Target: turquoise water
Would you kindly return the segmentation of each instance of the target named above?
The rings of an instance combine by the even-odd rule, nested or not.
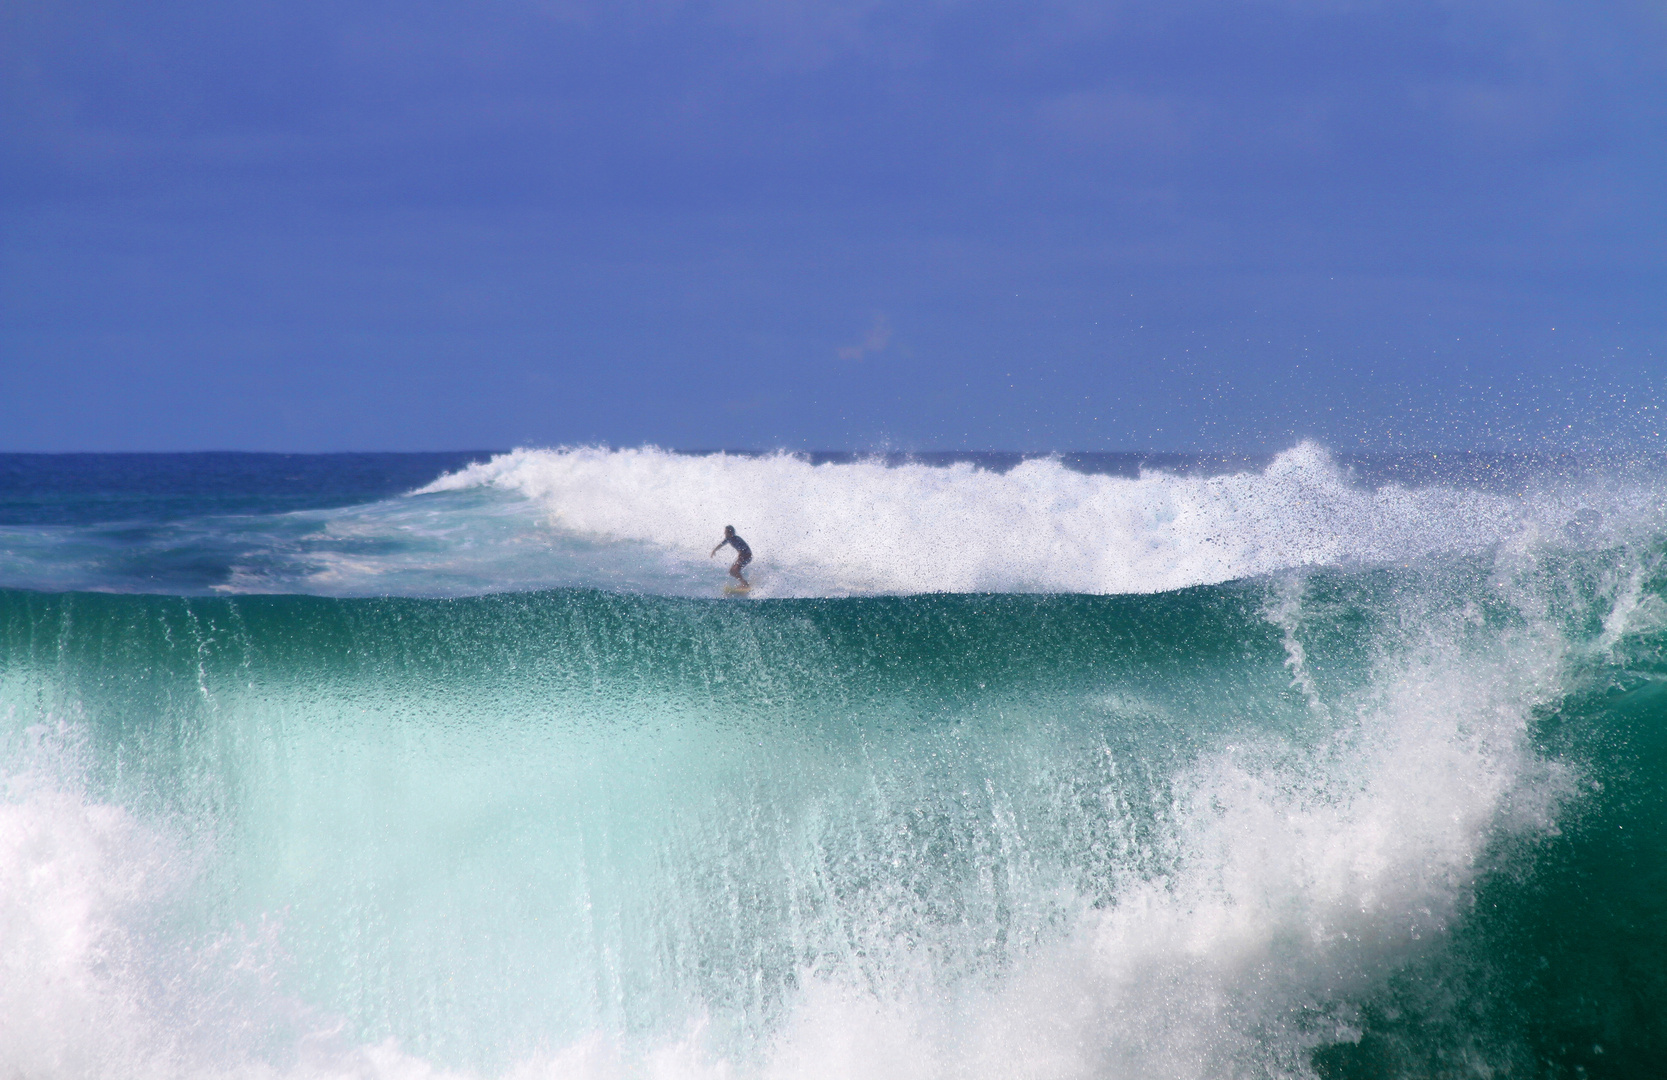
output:
[[[1008,578],[1003,591],[879,589],[785,517],[741,527],[758,552],[759,599],[715,599],[723,569],[655,538],[679,510],[627,460],[605,506],[574,495],[607,487],[590,474],[548,493],[455,487],[311,511],[282,528],[377,538],[355,580],[396,577],[406,595],[304,595],[222,590],[0,590],[0,959],[0,1062],[15,1076],[792,1077],[1643,1076],[1664,1050],[1667,604],[1659,498],[1646,478],[1567,481],[1534,492],[1361,484],[1321,461],[1290,482],[1275,466],[1210,478],[1059,474],[847,463],[804,477],[803,500],[843,527],[913,506],[925,549],[878,553],[868,578]],[[626,584],[461,591],[455,567],[526,566],[517,521],[573,576],[624,573]],[[987,545],[969,508],[1025,517],[1028,548],[1081,546],[1071,565],[1026,565],[1024,545]],[[1213,554],[1203,538],[1248,521],[1261,539]],[[1201,581],[1113,588],[1183,564]],[[446,549],[484,516],[489,553]],[[1088,540],[1151,531],[1110,554]],[[646,461],[686,480],[691,458]],[[593,526],[635,512],[635,533]],[[870,510],[838,501],[867,484]],[[400,546],[419,508],[430,527]]]

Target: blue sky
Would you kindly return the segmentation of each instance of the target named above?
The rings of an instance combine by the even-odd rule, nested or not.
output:
[[[959,2],[955,0],[501,0],[472,3],[109,3],[14,0],[0,14],[0,449],[416,449],[594,442],[754,448],[1267,449],[1310,435],[1342,448],[1663,445],[1657,406],[1667,348],[1667,6],[1641,2]]]

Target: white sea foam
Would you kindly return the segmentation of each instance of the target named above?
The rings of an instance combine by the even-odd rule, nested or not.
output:
[[[76,756],[63,748],[64,735],[38,726],[16,734],[26,747],[6,772],[0,806],[0,1073],[22,1077],[83,1077],[145,1074],[166,1041],[146,1008],[143,980],[135,977],[137,943],[132,932],[137,909],[159,889],[171,869],[161,840],[120,807],[88,800],[65,775],[64,762]]]
[[[758,597],[967,592],[1156,592],[1307,567],[1402,563],[1436,552],[1474,552],[1502,542],[1530,549],[1603,547],[1661,531],[1661,478],[1642,473],[1529,476],[1515,492],[1453,485],[1363,485],[1316,443],[1301,443],[1259,468],[1218,475],[1150,470],[1133,477],[1081,473],[1052,458],[1030,459],[1008,470],[867,460],[818,464],[790,455],[688,455],[650,448],[518,450],[439,478],[413,494],[332,509],[181,518],[163,528],[135,530],[124,524],[0,527],[0,585],[51,590],[445,596],[568,587],[693,596],[715,596],[732,553],[709,554],[725,523],[735,525],[758,557],[749,570]]]
[[[1108,593],[1155,592],[1308,566],[1401,560],[1441,550],[1476,550],[1521,528],[1521,505],[1509,497],[1447,487],[1358,487],[1319,445],[1304,443],[1281,454],[1266,469],[1213,476],[1147,472],[1135,478],[1079,473],[1052,459],[1030,459],[1003,473],[967,465],[887,464],[876,460],[815,465],[794,456],[681,455],[653,449],[518,450],[438,479],[422,490],[429,494],[491,487],[533,500],[552,534],[604,543],[629,542],[659,553],[677,572],[678,592],[699,577],[723,524],[734,524],[756,552],[760,595],[1013,591]]]

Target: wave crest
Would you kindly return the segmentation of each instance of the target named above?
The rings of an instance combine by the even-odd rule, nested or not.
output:
[[[815,464],[795,456],[683,455],[655,449],[520,449],[440,478],[419,493],[491,488],[516,493],[537,503],[552,529],[584,539],[649,544],[693,572],[706,561],[702,545],[731,523],[753,544],[762,591],[771,595],[949,592],[1149,593],[1242,578],[1294,567],[1400,560],[1443,550],[1476,550],[1515,532],[1522,517],[1517,502],[1507,496],[1447,487],[1358,486],[1324,448],[1307,441],[1278,455],[1264,470],[1209,476],[1147,471],[1134,478],[1074,472],[1057,459],[1031,459],[1003,473],[969,465],[890,464],[876,460]]]

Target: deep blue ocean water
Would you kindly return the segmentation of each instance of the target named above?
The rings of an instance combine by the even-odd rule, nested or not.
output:
[[[1270,457],[679,454],[646,448],[405,455],[0,455],[0,1073],[28,1077],[1636,1077],[1656,1074],[1667,1050],[1667,483],[1658,464],[1493,456],[1348,457],[1308,443]],[[729,523],[755,550],[750,597],[723,599],[724,564],[708,555]]]

